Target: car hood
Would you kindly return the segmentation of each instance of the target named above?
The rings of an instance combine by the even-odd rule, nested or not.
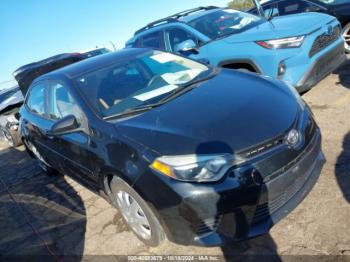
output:
[[[19,90],[11,96],[6,99],[0,103],[0,112],[2,113],[6,111],[6,108],[10,107],[10,106],[23,103],[24,98],[20,90]]]
[[[288,89],[276,82],[269,81],[259,76],[249,73],[243,73],[231,70],[223,70],[217,76],[200,84],[195,88],[179,97],[174,99],[169,102],[135,117],[125,120],[120,120],[115,123],[118,133],[162,155],[168,155],[222,153],[233,153],[274,138],[288,130],[294,123],[298,113],[298,104],[295,98]]]
[[[264,22],[242,33],[238,34],[231,35],[223,39],[224,41],[229,43],[246,42],[250,42],[254,41],[276,39],[296,36],[309,34],[311,32],[316,30],[325,24],[335,19],[335,18],[328,15],[323,14],[319,13],[300,13],[302,14],[288,15],[284,16],[276,17],[269,21]]]

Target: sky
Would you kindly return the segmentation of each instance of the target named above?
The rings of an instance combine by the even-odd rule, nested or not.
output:
[[[132,36],[135,31],[150,22],[187,9],[205,5],[226,6],[228,0],[150,0],[49,0],[1,0],[0,15],[0,89],[3,82],[13,79],[12,74],[17,68],[25,64],[40,60],[59,53],[74,52],[104,46],[112,49],[111,41],[118,49],[124,47],[125,42]]]

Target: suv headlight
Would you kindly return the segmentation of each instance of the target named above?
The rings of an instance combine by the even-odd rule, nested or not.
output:
[[[296,36],[298,37],[293,37],[278,39],[269,40],[261,41],[257,41],[256,43],[261,46],[268,49],[277,49],[292,48],[296,48],[300,47],[303,43],[305,38],[305,36]]]
[[[232,155],[228,154],[223,154],[221,155],[195,155],[173,156],[163,156],[158,158],[152,163],[150,167],[160,173],[169,177],[179,180],[183,181],[198,182],[211,182],[220,180],[225,174],[231,166],[233,159]]]

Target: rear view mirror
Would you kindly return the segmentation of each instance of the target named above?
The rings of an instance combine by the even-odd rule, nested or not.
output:
[[[76,131],[79,127],[80,126],[77,120],[72,114],[61,119],[53,125],[49,133],[51,133],[48,135],[61,135],[69,133]]]
[[[182,53],[191,52],[194,54],[198,54],[199,52],[199,51],[196,44],[193,40],[189,39],[189,40],[184,41],[175,46],[175,50],[174,51],[178,53]]]

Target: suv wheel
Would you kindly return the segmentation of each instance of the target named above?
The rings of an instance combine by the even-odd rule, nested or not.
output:
[[[151,209],[147,204],[140,196],[137,192],[121,179],[115,176],[112,180],[110,185],[112,193],[113,201],[118,207],[124,219],[124,220],[136,235],[137,237],[147,245],[152,246],[157,246],[163,241],[165,237],[164,232],[157,218]]]
[[[345,43],[345,47],[346,53],[350,53],[350,23],[346,24],[343,30],[343,36]]]

